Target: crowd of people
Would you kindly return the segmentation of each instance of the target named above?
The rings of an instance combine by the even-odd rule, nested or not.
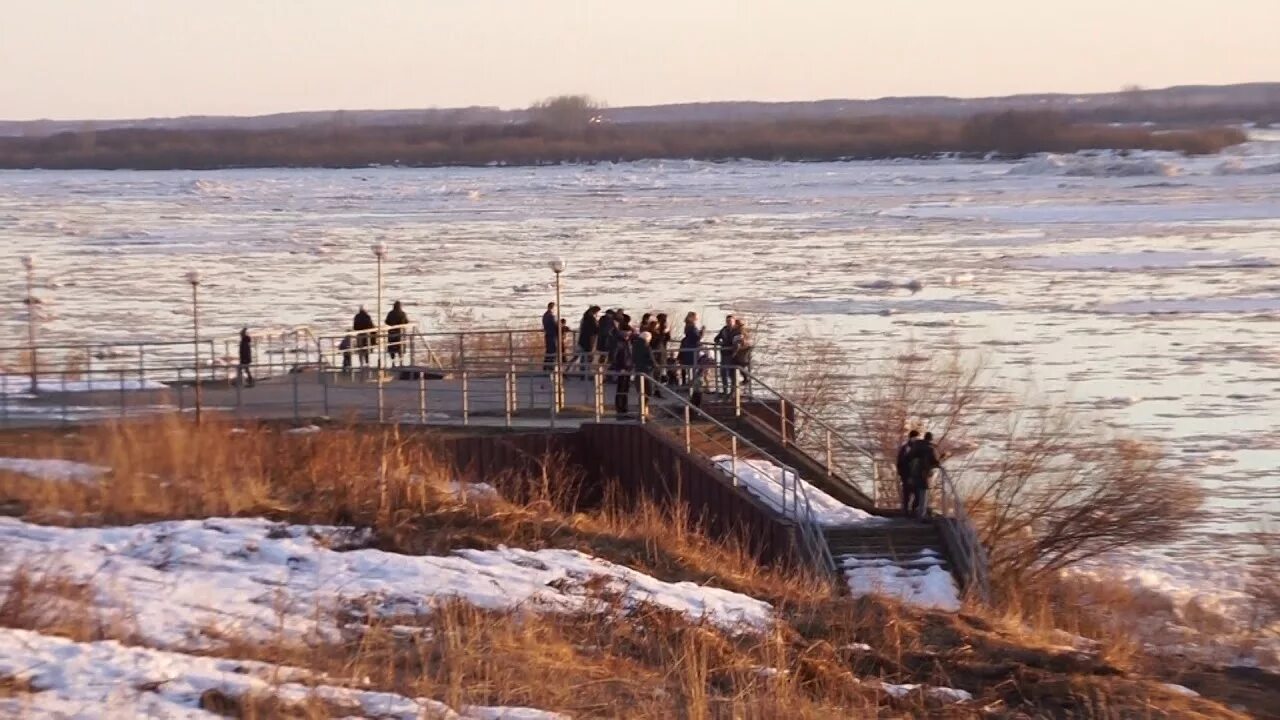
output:
[[[354,316],[350,332],[344,335],[339,343],[338,348],[342,355],[342,368],[344,372],[351,372],[353,365],[353,353],[362,368],[369,368],[371,354],[378,345],[378,333],[376,323],[362,304]],[[391,366],[403,366],[406,360],[406,336],[404,327],[410,325],[410,320],[401,303],[397,299],[385,317],[384,324],[387,328],[386,335],[386,353]]]
[[[749,379],[753,341],[744,322],[732,315],[726,316],[725,323],[708,346],[704,344],[705,329],[696,312],[686,313],[682,328],[676,329],[665,312],[645,312],[637,323],[623,308],[605,309],[593,304],[581,315],[575,343],[570,347],[572,333],[566,320],[557,320],[555,303],[549,303],[542,318],[546,371],[553,372],[558,360],[565,376],[586,379],[598,366],[608,371],[607,380],[615,384],[615,409],[619,415],[629,414],[629,394],[633,386],[639,390],[635,377],[647,376],[670,386],[688,388],[696,403],[711,385],[706,373],[718,366],[718,391],[731,394],[744,379]],[[719,353],[718,363],[709,350]],[[652,394],[656,388],[646,387],[647,394]]]

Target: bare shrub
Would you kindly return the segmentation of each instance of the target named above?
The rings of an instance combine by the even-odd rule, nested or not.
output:
[[[1067,409],[1051,407],[995,389],[981,362],[966,362],[958,353],[936,358],[923,358],[912,352],[898,357],[855,400],[857,429],[882,458],[881,492],[896,497],[897,479],[891,465],[907,427],[932,431],[953,475],[963,474],[963,492],[988,551],[993,580],[1006,587],[1031,582],[1087,559],[1124,547],[1167,543],[1180,537],[1197,515],[1202,496],[1195,483],[1168,470],[1158,447],[1135,439],[1107,436]]]

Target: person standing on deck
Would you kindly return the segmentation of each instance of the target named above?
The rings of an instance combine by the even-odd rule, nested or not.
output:
[[[691,385],[694,378],[694,370],[699,357],[699,350],[705,329],[698,325],[698,316],[696,312],[689,312],[686,316],[684,324],[684,330],[679,352],[679,359],[681,378],[681,382],[686,385]]]
[[[369,367],[370,349],[376,342],[377,336],[373,320],[364,307],[360,306],[358,311],[353,320],[352,329],[356,335],[356,345],[361,366],[365,368]]]
[[[387,335],[387,353],[392,365],[403,364],[404,358],[404,340],[406,328],[410,321],[403,309],[401,302],[397,300],[393,304],[393,308],[387,315],[384,322],[388,328]]]
[[[583,314],[580,324],[577,342],[578,350],[578,364],[581,370],[580,379],[586,379],[588,371],[594,364],[594,355],[600,328],[598,317],[600,306],[593,305]]]
[[[246,327],[240,331],[239,348],[239,363],[237,367],[236,384],[244,384],[248,387],[253,387],[255,383],[251,370],[251,366],[253,359],[252,345],[253,341]]]
[[[934,444],[932,432],[926,432],[923,438],[912,445],[908,455],[908,461],[914,502],[910,512],[917,518],[923,520],[927,518],[928,512],[928,485],[931,474],[942,464]]]
[[[735,390],[739,381],[746,382],[750,375],[752,352],[753,348],[750,335],[744,321],[739,318],[735,322],[736,330],[733,345],[731,376],[733,382],[729,392]]]
[[[911,480],[909,461],[910,453],[920,434],[918,430],[912,429],[909,433],[907,439],[898,447],[896,462],[896,469],[900,482],[901,507],[903,516],[907,516],[913,503],[914,495],[914,487]]]
[[[650,345],[652,338],[651,333],[643,331],[633,335],[632,342],[633,362],[638,385],[638,392],[642,391],[648,396],[653,396],[655,391],[652,380],[639,378],[643,375],[653,375],[655,367],[655,361]]]
[[[544,371],[549,372],[554,372],[556,365],[556,355],[559,345],[558,339],[559,331],[554,302],[549,302],[546,311],[542,317],[542,327],[544,335],[545,356],[544,361]]]
[[[631,375],[635,369],[631,331],[625,328],[621,333],[612,356],[611,369],[616,376],[615,407],[618,417],[625,416],[628,412],[629,394]]]
[[[738,328],[734,315],[726,315],[724,325],[713,339],[713,344],[719,348],[719,371],[718,375],[721,391],[727,394],[731,391],[732,381],[735,374],[733,367],[733,360],[735,339]]]
[[[617,315],[613,309],[607,309],[599,322],[596,349],[605,365],[612,361],[612,357],[615,346],[617,323]]]
[[[655,367],[655,378],[667,384],[674,384],[673,375],[668,350],[669,343],[671,338],[670,330],[667,323],[668,319],[666,313],[659,313],[656,318],[651,334],[650,348],[654,357]]]
[[[349,333],[344,335],[338,346],[338,350],[342,353],[342,371],[344,375],[350,375],[352,368],[352,335]]]

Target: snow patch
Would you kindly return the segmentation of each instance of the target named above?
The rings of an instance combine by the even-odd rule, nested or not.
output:
[[[46,481],[90,483],[98,479],[111,469],[74,461],[59,459],[45,459],[10,457],[0,457],[0,472],[8,472]]]
[[[843,526],[873,522],[884,522],[884,519],[847,505],[800,478],[792,470],[786,470],[765,460],[737,458],[736,464],[730,455],[720,455],[710,458],[718,467],[732,478],[736,474],[738,482],[755,496],[781,513],[784,506],[790,507],[794,503],[797,484],[802,489],[801,504],[807,499],[813,520],[822,526]]]
[[[959,592],[953,577],[931,553],[921,553],[916,559],[898,563],[882,558],[861,558],[854,556],[842,556],[835,559],[842,570],[852,595],[881,595],[920,607],[955,612],[961,608]]]
[[[0,710],[5,716],[38,719],[112,717],[217,718],[223,715],[200,708],[201,695],[214,690],[228,697],[273,696],[286,703],[301,703],[313,699],[353,710],[366,717],[412,720],[423,717],[437,717],[455,720],[485,720],[504,718],[527,720],[553,720],[567,716],[528,708],[466,707],[460,715],[439,701],[316,683],[315,675],[302,669],[243,660],[220,659],[124,645],[114,641],[83,643],[24,630],[0,628],[0,675],[31,684],[33,691],[0,698]]]
[[[140,633],[149,644],[172,649],[204,648],[213,644],[204,633],[209,627],[247,640],[313,636],[336,641],[343,636],[334,614],[350,607],[383,619],[426,616],[441,600],[458,599],[485,609],[583,613],[602,610],[599,599],[584,589],[588,583],[602,583],[601,591],[616,594],[625,608],[648,602],[730,630],[766,628],[773,618],[769,604],[740,594],[687,582],[668,583],[639,572],[571,550],[460,550],[448,556],[410,556],[363,548],[354,528],[278,524],[261,519],[218,518],[99,528],[67,528],[33,525],[14,518],[0,518],[0,579],[25,562],[29,567],[60,568],[72,579],[93,586],[98,610],[126,611],[138,621]]]
[[[85,379],[37,378],[37,391],[43,393],[76,393],[100,391],[114,391],[167,390],[168,386],[153,380],[104,376]],[[29,395],[31,388],[30,375],[0,375],[0,395]]]

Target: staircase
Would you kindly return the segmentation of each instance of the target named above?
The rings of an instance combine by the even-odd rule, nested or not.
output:
[[[831,427],[753,378],[755,396],[736,398],[707,394],[701,408],[693,408],[679,392],[664,387],[659,393],[662,401],[651,404],[651,419],[671,433],[682,434],[687,451],[706,458],[731,454],[740,460],[762,459],[805,481],[791,483],[789,506],[784,482],[781,514],[795,521],[823,563],[857,593],[878,592],[915,603],[952,609],[958,606],[958,590],[985,595],[985,556],[944,469],[938,482],[943,494],[941,513],[924,521],[903,517],[899,509],[877,508],[874,499],[858,486],[857,479],[866,478],[873,463],[867,452],[839,437]],[[840,526],[822,526],[811,509],[821,498],[813,494],[814,487],[835,500],[879,517]],[[796,440],[797,418],[807,423],[804,445]],[[840,443],[844,465],[837,463],[836,443]],[[814,455],[814,446],[821,448],[822,460]]]

